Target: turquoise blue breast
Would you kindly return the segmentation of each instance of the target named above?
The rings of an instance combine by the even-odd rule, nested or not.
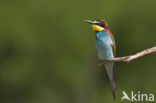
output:
[[[97,32],[96,33],[96,47],[98,55],[100,60],[109,60],[113,58],[114,58],[113,49],[113,42],[111,38],[108,33],[104,30],[105,31]]]

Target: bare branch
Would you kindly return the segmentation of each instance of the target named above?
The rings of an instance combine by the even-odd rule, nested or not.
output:
[[[105,60],[98,65],[101,66],[108,63],[113,62],[124,62],[128,63],[134,60],[148,55],[154,53],[156,53],[156,46],[151,48],[150,48],[140,52],[133,55],[121,57],[117,57],[111,60]]]

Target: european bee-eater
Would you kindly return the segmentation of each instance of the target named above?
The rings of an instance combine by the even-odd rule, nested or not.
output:
[[[108,28],[108,25],[106,21],[99,19],[96,21],[84,20],[87,22],[91,24],[92,26],[93,31],[95,31],[96,37],[95,35],[96,39],[96,48],[99,59],[99,61],[108,60],[110,60],[114,58],[116,54],[116,47],[114,37]],[[114,100],[115,100],[115,84],[113,72],[114,64],[113,62],[105,64],[103,66],[105,69],[107,73],[110,83],[111,91],[112,91]]]

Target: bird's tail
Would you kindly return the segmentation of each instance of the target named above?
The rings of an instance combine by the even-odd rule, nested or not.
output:
[[[115,81],[114,80],[110,80],[110,86],[113,96],[114,101],[115,99]]]
[[[115,84],[113,71],[114,63],[113,62],[111,63],[105,64],[104,67],[107,73],[110,83],[110,87],[113,95],[113,99],[115,100]]]

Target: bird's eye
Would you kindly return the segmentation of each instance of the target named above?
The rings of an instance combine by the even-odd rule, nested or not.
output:
[[[95,23],[96,25],[100,25],[100,23]]]
[[[94,24],[98,25],[102,27],[105,27],[105,25],[97,21],[94,21]]]
[[[104,24],[96,24],[102,27],[105,27]]]

